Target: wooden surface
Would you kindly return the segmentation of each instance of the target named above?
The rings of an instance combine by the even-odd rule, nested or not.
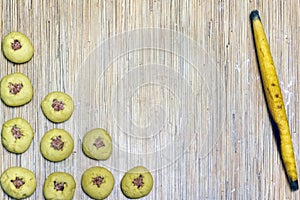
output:
[[[32,170],[36,175],[38,183],[35,193],[28,199],[43,199],[42,189],[44,180],[51,172],[60,171],[71,173],[76,180],[77,186],[74,199],[89,199],[80,187],[81,174],[89,167],[99,165],[111,170],[115,178],[115,187],[108,199],[126,199],[120,190],[120,181],[125,171],[134,166],[142,164],[151,170],[155,181],[152,192],[144,199],[299,199],[299,191],[291,192],[285,176],[267,111],[262,89],[254,48],[249,17],[251,10],[258,8],[267,34],[285,99],[297,163],[299,165],[300,152],[299,145],[299,76],[300,4],[298,0],[286,1],[265,1],[255,0],[231,1],[227,0],[213,1],[202,0],[182,1],[177,0],[117,1],[42,1],[36,0],[24,1],[2,0],[0,4],[0,33],[1,39],[8,33],[15,30],[25,33],[34,42],[35,54],[32,60],[26,64],[16,65],[9,62],[1,55],[1,76],[18,71],[27,74],[32,81],[35,93],[34,97],[29,104],[16,108],[10,108],[1,103],[0,108],[0,123],[17,116],[27,119],[35,129],[35,137],[28,151],[21,155],[10,154],[0,145],[1,172],[11,166],[22,166]],[[42,157],[39,150],[39,143],[44,133],[51,128],[64,128],[72,134],[75,142],[74,152],[67,160],[57,163],[49,162]],[[108,161],[94,161],[83,155],[81,148],[81,139],[85,132],[94,127],[105,127],[113,137],[114,152]],[[49,122],[44,116],[40,108],[41,99],[50,91],[62,91],[71,95],[75,102],[75,110],[71,119],[64,123],[56,124]],[[2,191],[0,199],[10,199]]]

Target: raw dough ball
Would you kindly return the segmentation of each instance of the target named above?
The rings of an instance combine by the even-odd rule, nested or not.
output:
[[[25,119],[19,118],[16,118],[9,120],[4,123],[2,129],[2,134],[1,132],[2,138],[2,143],[5,148],[10,152],[19,154],[25,152],[29,147],[31,143],[34,136],[34,134],[33,130],[31,126]]]
[[[112,152],[112,141],[110,136],[107,132],[107,131],[101,128],[98,128],[91,130],[86,133],[83,139],[82,146],[83,152],[89,157],[96,160],[105,160],[109,158]]]
[[[48,131],[43,137],[40,144],[40,148],[41,152],[44,157],[45,158],[51,161],[56,162],[61,161],[69,157],[72,152],[74,148],[74,142],[72,136],[66,131],[62,129],[59,129],[55,128],[53,129]]]
[[[18,73],[13,73],[3,77],[1,80],[0,85],[0,92],[1,98],[4,103],[9,106],[19,106],[23,105],[27,103],[32,100],[33,94],[33,88],[31,83],[29,79],[26,75],[16,72]]]
[[[150,172],[145,167],[141,166],[137,166],[129,170],[123,177],[121,181],[121,189],[123,193],[126,197],[134,199],[143,197],[147,195],[151,192],[153,185],[153,178]]]
[[[103,167],[91,167],[84,172],[82,176],[81,182],[82,188],[87,195],[94,199],[99,200],[104,199],[108,197],[112,191],[114,186],[114,178],[111,172],[105,168]]]
[[[20,167],[13,167],[6,169],[1,176],[1,185],[4,191],[10,196],[16,199],[22,199],[28,197],[32,195],[36,188],[36,180],[35,176],[33,172],[27,169]]]
[[[2,51],[5,57],[10,61],[14,63],[24,63],[30,60],[34,54],[34,50],[33,46],[31,42],[27,36],[19,32],[12,32],[8,34],[7,34],[2,41]]]
[[[76,183],[72,175],[68,173],[60,172],[54,172],[47,177],[45,181],[43,190],[44,196],[46,200],[72,200],[73,198],[76,187]]]
[[[65,93],[61,92],[51,92],[44,98],[41,104],[42,110],[44,114],[50,121],[58,123],[63,122],[69,119],[71,116],[74,110],[74,105],[73,101],[71,97]]]

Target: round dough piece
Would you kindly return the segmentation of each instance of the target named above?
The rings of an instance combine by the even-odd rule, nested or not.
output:
[[[112,153],[112,140],[110,136],[107,132],[107,131],[101,128],[97,128],[91,130],[86,133],[83,139],[82,144],[82,149],[85,154],[86,155],[91,158],[97,160],[105,160],[109,158]]]
[[[83,173],[81,181],[82,188],[85,193],[90,197],[94,199],[99,200],[107,198],[109,196],[113,189],[115,181],[112,173],[108,170],[106,168],[97,166],[98,167],[92,167],[88,169]]]
[[[19,118],[15,118],[5,122],[2,127],[2,131],[1,133],[3,146],[7,149],[7,151],[18,154],[25,152],[29,147],[31,145],[34,134],[33,130],[30,124],[25,119]]]
[[[63,122],[67,120],[72,116],[74,109],[74,103],[71,97],[67,94],[63,92],[51,92],[42,100],[41,107],[44,114],[50,121],[54,122],[59,123]]]
[[[27,36],[22,33],[18,32],[11,32],[4,37],[2,41],[2,51],[5,57],[10,61],[14,63],[24,63],[29,61],[33,56],[34,52],[34,48],[31,42]]]
[[[46,200],[72,200],[75,192],[76,187],[76,183],[72,175],[68,173],[62,172],[54,172],[47,177],[44,183],[43,192],[44,196]]]
[[[74,148],[74,142],[72,136],[66,131],[67,130],[54,128],[45,133],[41,140],[40,147],[41,152],[44,158],[45,158],[50,161],[56,162],[64,160],[69,157],[72,152]]]
[[[0,95],[2,100],[6,105],[11,106],[20,106],[25,104],[31,101],[33,96],[33,88],[30,79],[24,74],[16,72],[5,76],[1,79],[0,86]]]
[[[143,197],[149,194],[151,191],[153,187],[153,178],[150,172],[145,167],[141,166],[137,166],[127,171],[129,172],[126,172],[121,181],[121,189],[123,193],[126,197],[134,199]]]
[[[16,199],[22,199],[31,196],[34,192],[36,188],[36,180],[35,176],[33,172],[25,168],[19,167],[12,167],[7,169],[2,173],[1,178],[1,185],[6,194]]]

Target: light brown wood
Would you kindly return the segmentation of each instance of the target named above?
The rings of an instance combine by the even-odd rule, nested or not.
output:
[[[267,111],[259,74],[249,18],[250,11],[258,8],[268,37],[279,79],[283,90],[292,136],[297,164],[299,166],[300,151],[299,146],[299,73],[298,66],[300,61],[299,40],[300,5],[298,1],[228,1],[208,1],[203,0],[181,1],[177,0],[85,1],[14,1],[2,0],[0,4],[1,25],[0,33],[1,39],[10,31],[20,31],[29,36],[35,46],[35,55],[30,62],[19,65],[11,64],[0,54],[1,76],[17,71],[27,74],[32,81],[35,93],[31,103],[14,109],[0,103],[0,123],[18,116],[27,119],[36,131],[32,145],[24,154],[18,155],[9,153],[0,145],[0,165],[1,173],[10,166],[22,166],[32,170],[36,175],[38,183],[35,193],[29,199],[44,199],[42,191],[45,178],[52,172],[59,171],[70,172],[74,177],[77,184],[74,199],[89,199],[80,186],[82,172],[89,167],[98,165],[107,167],[115,176],[115,186],[108,199],[126,199],[120,189],[120,181],[125,171],[134,166],[142,164],[151,169],[155,181],[153,191],[144,199],[299,199],[299,191],[291,192],[286,179]],[[41,156],[39,143],[44,133],[51,128],[64,128],[72,134],[75,142],[74,153],[64,161],[56,163],[49,162]],[[115,150],[108,161],[94,161],[82,154],[81,143],[83,134],[90,129],[97,127],[106,128],[112,136]],[[75,102],[75,110],[71,119],[64,123],[56,124],[46,120],[39,105],[46,94],[54,90],[66,92],[72,96]],[[10,199],[2,190],[0,199]],[[103,46],[104,41],[111,46]]]

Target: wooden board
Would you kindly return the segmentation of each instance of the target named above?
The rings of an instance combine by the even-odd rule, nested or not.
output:
[[[15,117],[23,117],[30,122],[35,132],[34,140],[28,151],[20,155],[11,154],[0,145],[1,172],[12,166],[20,166],[33,170],[36,176],[38,184],[35,192],[29,199],[44,199],[42,191],[45,178],[52,172],[63,171],[73,174],[77,184],[74,199],[89,199],[80,186],[81,176],[85,169],[94,166],[104,166],[114,174],[115,186],[108,199],[126,199],[120,189],[120,181],[125,171],[136,165],[143,165],[151,170],[155,181],[152,192],[144,199],[299,199],[299,191],[291,192],[285,176],[267,111],[259,74],[249,19],[250,11],[258,8],[268,37],[284,96],[293,140],[296,159],[299,165],[299,72],[300,53],[298,45],[300,38],[299,24],[300,18],[299,1],[209,1],[202,0],[182,1],[177,0],[117,1],[38,1],[14,1],[2,0],[0,4],[1,23],[0,28],[1,39],[10,31],[20,31],[29,36],[35,48],[35,55],[30,62],[19,65],[8,62],[1,53],[1,77],[14,72],[21,72],[30,76],[34,89],[34,97],[30,103],[21,107],[13,108],[0,104],[0,123]],[[42,157],[39,144],[44,133],[53,128],[63,128],[72,134],[75,144],[74,153],[64,161],[56,163],[50,162]],[[114,151],[112,155],[107,161],[97,161],[89,159],[82,153],[81,146],[82,138],[85,132],[96,127],[106,128],[112,134]],[[44,96],[52,91],[62,91],[71,95],[75,102],[75,110],[71,119],[64,123],[56,124],[47,120],[40,109],[40,104]],[[10,199],[2,190],[0,199]]]

